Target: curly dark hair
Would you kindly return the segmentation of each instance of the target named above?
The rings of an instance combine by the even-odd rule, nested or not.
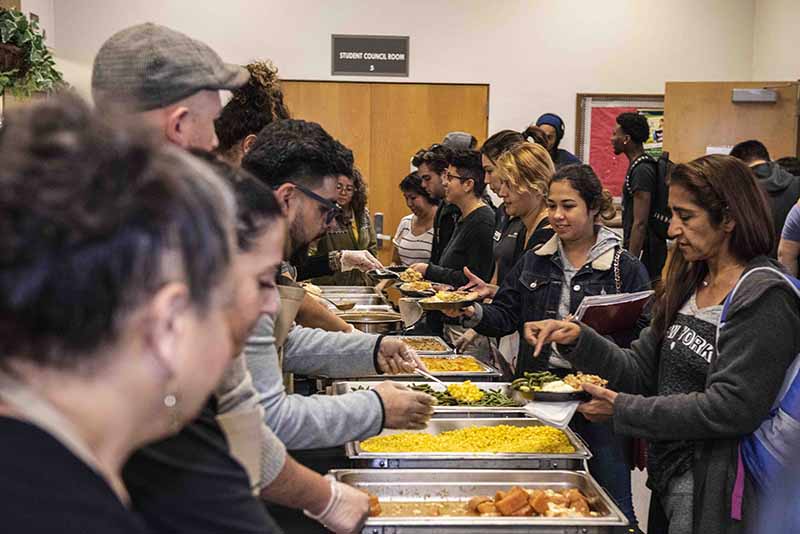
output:
[[[319,187],[326,177],[342,175],[353,177],[353,157],[352,152],[328,134],[319,124],[295,119],[285,119],[272,122],[259,132],[253,145],[242,161],[242,167],[270,187],[275,188],[284,183],[292,182],[313,188]]]
[[[250,79],[242,86],[234,91],[232,96],[213,123],[219,139],[218,153],[225,155],[248,135],[254,135],[272,121],[292,118],[283,100],[283,94],[278,77],[278,69],[268,60],[266,61],[255,61],[244,67],[250,72]]]
[[[620,126],[623,132],[631,137],[634,142],[640,144],[644,143],[648,138],[650,134],[650,129],[647,119],[641,114],[634,112],[625,112],[618,115],[615,122]]]
[[[347,176],[353,181],[353,196],[350,203],[351,210],[341,210],[337,215],[337,222],[344,226],[350,223],[350,215],[351,211],[357,221],[361,221],[366,214],[367,200],[367,188],[362,175],[358,169],[354,167],[352,176]]]
[[[86,104],[76,97],[62,94],[7,113],[0,138],[0,300],[0,367],[13,358],[62,369],[91,368],[101,348],[115,341],[129,313],[160,288],[165,281],[180,276],[186,281],[191,303],[202,313],[208,309],[211,294],[229,268],[233,250],[229,237],[234,221],[233,197],[209,166],[173,146],[159,147],[151,134],[132,124],[109,122],[92,113]],[[177,272],[165,272],[166,257],[175,257]]]
[[[231,99],[222,110],[219,117],[215,121],[215,128],[219,143],[218,152],[224,154],[230,151],[232,147],[249,135],[259,133],[261,129],[272,121],[290,118],[290,113],[284,102],[277,69],[268,59],[251,63],[245,66],[250,73],[250,78],[246,84],[234,91]]]
[[[418,150],[412,159],[412,163],[415,167],[419,168],[423,163],[428,165],[435,173],[440,174],[446,170],[450,162],[450,158],[453,156],[453,151],[447,147],[441,144],[434,144],[429,147]]]

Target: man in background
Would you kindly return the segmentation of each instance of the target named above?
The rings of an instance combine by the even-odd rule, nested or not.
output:
[[[430,262],[437,264],[444,249],[450,241],[460,214],[458,207],[445,201],[445,191],[443,181],[447,172],[452,151],[444,145],[435,144],[427,148],[420,149],[412,159],[412,164],[417,168],[423,187],[433,199],[441,201],[435,214],[433,228],[434,234]]]
[[[653,283],[661,279],[661,274],[667,255],[666,241],[657,236],[650,222],[656,208],[655,198],[658,191],[658,163],[644,151],[643,143],[649,138],[649,125],[646,118],[638,113],[627,112],[619,115],[611,137],[611,143],[615,155],[624,154],[629,161],[629,165],[623,187],[622,208],[622,215],[624,247],[644,264]]]
[[[800,180],[775,162],[771,162],[769,153],[764,144],[757,140],[748,140],[739,143],[731,150],[730,155],[739,159],[749,166],[755,175],[760,186],[765,193],[772,214],[776,237],[780,236],[789,212],[800,197]]]
[[[560,116],[552,113],[545,113],[539,117],[534,125],[544,131],[547,139],[547,146],[556,169],[571,164],[581,163],[581,161],[573,154],[564,149],[559,148],[560,143],[564,136],[565,132],[565,125]],[[531,137],[535,138],[535,134],[527,129],[521,134],[526,138]]]

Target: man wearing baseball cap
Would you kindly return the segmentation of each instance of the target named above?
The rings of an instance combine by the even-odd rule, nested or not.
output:
[[[242,356],[235,360],[217,392],[204,408],[200,416],[174,436],[148,446],[135,453],[123,469],[123,477],[134,507],[156,532],[263,534],[280,531],[251,491],[254,485],[264,499],[288,506],[303,508],[334,532],[351,532],[362,523],[368,509],[368,499],[358,491],[338,483],[332,483],[294,461],[278,438],[264,423],[263,412]],[[91,90],[99,111],[118,107],[140,115],[163,135],[165,141],[186,149],[214,150],[218,144],[213,123],[221,111],[219,91],[236,89],[248,81],[249,73],[245,68],[225,63],[208,45],[164,26],[148,23],[125,29],[113,35],[101,47],[94,61]],[[250,437],[246,446],[237,447],[232,432]],[[231,449],[241,452],[236,457],[248,470],[231,456]]]
[[[582,163],[574,154],[558,147],[565,134],[565,125],[560,116],[552,113],[545,113],[538,118],[535,125],[540,128],[546,133],[548,144],[547,146],[556,169],[571,164]],[[522,133],[524,137],[528,137],[527,131]]]
[[[218,144],[213,122],[221,110],[219,90],[234,90],[248,81],[249,73],[244,67],[226,63],[207,45],[169,28],[150,23],[145,23],[125,29],[115,34],[104,43],[95,57],[92,76],[92,93],[96,106],[101,109],[111,106],[123,106],[139,114],[162,131],[167,140],[185,149],[196,148],[212,151]]]

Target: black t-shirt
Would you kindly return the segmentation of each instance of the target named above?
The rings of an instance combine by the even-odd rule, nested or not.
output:
[[[213,399],[208,402],[199,416],[176,435],[146,447],[137,452],[124,467],[123,476],[135,509],[157,534],[179,533],[192,534],[264,534],[281,532],[264,508],[264,504],[251,494],[249,477],[243,467],[231,457],[225,435],[216,421],[217,407]]]
[[[519,218],[515,217],[508,220],[504,227],[499,229],[495,229],[493,240],[494,241],[493,252],[494,259],[497,266],[498,278],[498,285],[503,278],[510,270],[513,267],[517,244],[517,240],[520,233],[524,236],[526,230],[523,221]]]
[[[637,164],[638,159],[633,161],[628,170],[628,176],[623,187],[622,209],[623,242],[624,248],[629,249],[634,216],[634,194],[639,191],[650,193],[651,197],[650,215],[651,217],[656,209],[656,197],[658,189],[658,171],[657,162],[648,157],[643,161]],[[667,249],[665,240],[659,239],[651,225],[648,225],[640,260],[645,266],[652,281],[661,279],[661,271],[665,262]]]
[[[123,505],[111,488],[108,482],[49,434],[35,425],[8,417],[0,417],[0,530],[5,534],[144,534],[148,532],[143,522]]]

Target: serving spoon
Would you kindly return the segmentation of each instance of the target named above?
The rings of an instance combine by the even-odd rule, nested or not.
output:
[[[350,301],[343,301],[338,303],[334,301],[327,297],[320,295],[317,296],[330,303],[336,307],[340,311],[347,311],[353,309],[357,303]]]

